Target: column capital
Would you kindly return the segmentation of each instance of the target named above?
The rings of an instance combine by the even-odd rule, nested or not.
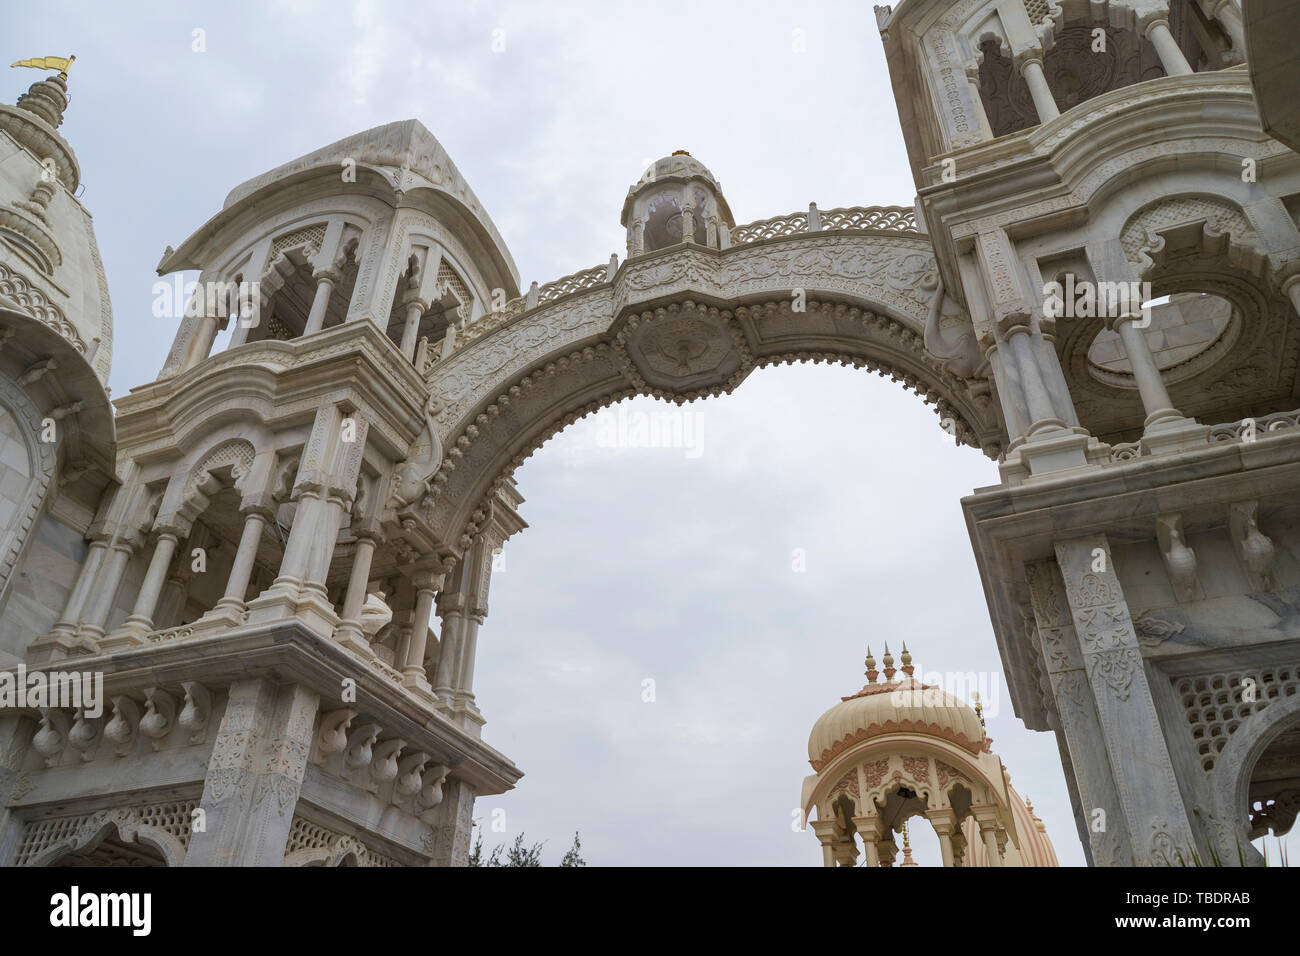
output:
[[[1042,48],[1031,47],[1015,54],[1013,61],[1017,75],[1023,76],[1025,72],[1030,66],[1035,64],[1041,69],[1044,64]]]
[[[1143,316],[1141,312],[1123,311],[1117,315],[1103,317],[1106,329],[1118,332],[1124,323],[1134,323],[1137,328],[1142,329],[1149,325],[1149,319]],[[1147,324],[1141,325],[1136,325],[1136,323],[1145,319]]]
[[[1159,28],[1170,29],[1170,23],[1166,16],[1156,16],[1146,22],[1142,30],[1144,38],[1149,41],[1153,32]]]
[[[245,496],[241,501],[239,512],[246,520],[250,517],[259,517],[268,523],[273,521],[278,508],[269,491]]]
[[[328,282],[332,285],[337,285],[341,280],[341,273],[339,269],[332,266],[328,267],[313,270],[312,279],[318,282]]]

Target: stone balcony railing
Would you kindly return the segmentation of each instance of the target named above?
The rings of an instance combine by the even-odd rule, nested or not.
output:
[[[1300,408],[1296,410],[1274,413],[1257,418],[1249,418],[1211,426],[1207,438],[1207,445],[1249,442],[1268,437],[1274,433],[1300,427]],[[1152,456],[1143,448],[1141,441],[1111,445],[1109,464],[1125,463]]]
[[[813,203],[808,210],[744,224],[730,230],[723,250],[760,241],[826,231],[878,231],[919,235],[914,207],[896,206],[846,207],[822,211]],[[452,347],[453,353],[506,325],[525,313],[565,297],[611,284],[618,269],[617,257],[612,256],[610,262],[579,271],[539,286],[535,281],[526,294],[509,301],[501,309],[486,314],[456,333]],[[445,355],[430,347],[422,371],[427,374]]]

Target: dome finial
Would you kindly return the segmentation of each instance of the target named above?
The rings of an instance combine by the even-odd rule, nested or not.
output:
[[[909,679],[913,677],[914,672],[914,668],[912,664],[912,658],[904,640],[903,649],[900,658],[902,665],[901,670]]]
[[[979,721],[982,731],[986,732],[986,727],[983,712],[982,702],[978,692],[972,694],[974,705],[974,709]]]
[[[870,647],[868,646],[866,658],[864,662],[866,667],[866,676],[870,684],[875,684],[879,673],[876,669],[876,661],[872,654]]]
[[[903,840],[903,851],[904,859],[900,866],[920,866],[912,858],[912,851],[910,847],[910,843],[907,822],[905,821],[902,826]]]
[[[882,659],[884,664],[884,675],[887,682],[892,682],[896,669],[894,666],[894,659],[890,652],[886,642],[884,654]]]

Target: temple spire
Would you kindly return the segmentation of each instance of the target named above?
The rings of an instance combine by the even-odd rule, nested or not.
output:
[[[66,58],[56,57],[40,57],[17,61],[10,66],[40,69],[54,69],[60,71],[54,76],[45,78],[33,83],[27,92],[18,98],[16,104],[18,108],[37,116],[56,130],[63,123],[63,115],[68,104],[67,87],[67,71],[76,56]]]

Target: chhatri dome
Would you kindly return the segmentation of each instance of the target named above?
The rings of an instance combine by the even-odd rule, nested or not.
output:
[[[855,866],[862,851],[867,866],[893,866],[899,850],[894,834],[903,833],[907,845],[906,821],[917,816],[926,818],[937,833],[945,866],[1057,866],[1055,854],[1042,822],[1013,788],[1002,762],[991,750],[979,703],[973,708],[959,698],[915,678],[911,655],[904,644],[898,670],[886,644],[882,682],[870,649],[866,659],[867,685],[825,712],[813,725],[807,749],[814,773],[805,779],[801,806],[823,848],[825,865]],[[901,865],[913,865],[909,848]]]
[[[629,258],[684,243],[693,243],[715,249],[728,249],[730,231],[736,224],[717,180],[708,168],[683,149],[650,164],[637,182],[630,187],[621,214],[621,222],[627,230],[627,253]]]

